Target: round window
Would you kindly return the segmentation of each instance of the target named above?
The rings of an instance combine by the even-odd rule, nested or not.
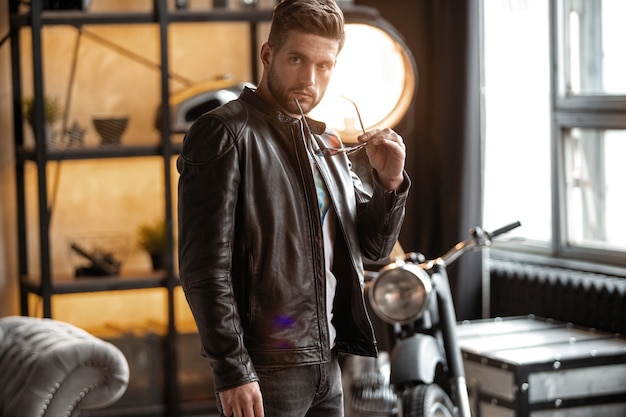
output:
[[[403,117],[411,104],[417,88],[417,69],[411,53],[400,36],[392,26],[377,15],[373,17],[360,15],[355,17],[346,12],[346,42],[338,57],[336,68],[323,100],[309,115],[314,118],[326,122],[329,127],[337,131],[344,142],[355,142],[358,135],[362,134],[362,128],[354,104],[358,107],[365,130],[387,127],[393,128]]]

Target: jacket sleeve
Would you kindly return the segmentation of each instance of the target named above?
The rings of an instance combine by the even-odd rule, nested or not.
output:
[[[192,126],[185,139],[176,165],[180,174],[178,191],[179,195],[179,264],[181,284],[198,328],[203,348],[213,368],[215,388],[217,392],[247,383],[258,379],[250,357],[244,345],[244,337],[232,280],[232,255],[235,211],[240,180],[239,155],[235,145],[236,135],[217,116],[205,115]]]
[[[357,188],[357,226],[361,251],[369,259],[376,261],[386,258],[391,252],[399,237],[405,214],[405,207],[411,182],[408,174],[404,172],[404,182],[397,191],[387,192],[379,182],[377,174],[373,170],[373,188],[371,196]]]

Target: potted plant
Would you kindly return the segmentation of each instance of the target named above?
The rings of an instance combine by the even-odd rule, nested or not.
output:
[[[153,270],[162,269],[163,265],[163,258],[165,254],[166,240],[166,233],[165,222],[162,220],[151,223],[145,223],[140,225],[137,230],[137,243],[139,247],[147,252],[151,258]]]
[[[46,126],[45,125],[47,139],[46,141],[49,146],[53,146],[56,138],[56,132],[54,131],[53,124],[61,118],[62,113],[62,109],[57,100],[48,97],[44,97],[44,118]],[[36,99],[33,97],[24,98],[23,105],[23,114],[24,118],[32,128],[34,134],[35,126],[35,107]]]

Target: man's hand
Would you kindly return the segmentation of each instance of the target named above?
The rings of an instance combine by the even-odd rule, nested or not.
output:
[[[220,391],[219,395],[224,415],[228,417],[264,417],[262,397],[258,382],[254,381],[228,390]]]
[[[396,190],[400,187],[404,180],[403,171],[405,165],[406,153],[406,148],[401,136],[391,129],[387,128],[385,129],[376,129],[369,131],[358,137],[359,142],[367,142],[368,144],[365,148],[371,166],[377,171],[380,182],[388,191]]]

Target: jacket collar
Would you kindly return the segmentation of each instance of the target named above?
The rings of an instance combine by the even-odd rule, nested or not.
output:
[[[294,118],[271,106],[260,97],[256,93],[254,89],[247,87],[246,86],[240,96],[240,99],[267,116],[282,123],[290,123],[298,121],[299,119]],[[313,134],[320,135],[324,133],[326,129],[326,124],[322,122],[306,117],[306,120]]]

